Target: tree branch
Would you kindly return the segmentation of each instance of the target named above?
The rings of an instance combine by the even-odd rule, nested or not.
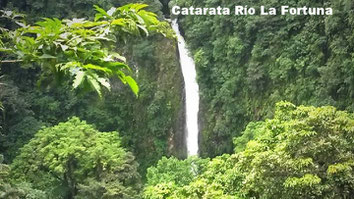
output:
[[[0,63],[16,63],[24,61],[22,60],[4,60],[0,61]]]

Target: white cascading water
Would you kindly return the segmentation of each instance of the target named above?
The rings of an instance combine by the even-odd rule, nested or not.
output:
[[[177,36],[178,42],[178,46],[181,66],[184,79],[185,87],[185,93],[186,115],[186,135],[187,151],[187,155],[190,156],[198,155],[198,136],[199,132],[198,125],[199,100],[199,87],[196,80],[196,70],[194,60],[190,57],[189,52],[186,46],[184,38],[181,36],[178,25],[177,20],[172,20],[172,27],[175,32]]]

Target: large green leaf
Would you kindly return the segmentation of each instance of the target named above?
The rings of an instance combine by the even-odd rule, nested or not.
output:
[[[75,76],[75,78],[73,84],[73,88],[76,88],[84,81],[85,77],[85,73],[82,71],[78,71]]]
[[[99,83],[110,91],[111,90],[111,86],[108,79],[106,78],[99,78],[97,79]]]
[[[138,96],[139,91],[139,87],[135,80],[130,76],[125,76],[125,79],[128,84],[135,95]]]
[[[88,65],[84,65],[83,68],[90,69],[98,70],[111,74],[112,72],[110,69],[96,65],[92,64],[86,64]]]
[[[98,81],[97,82],[97,78],[91,75],[87,75],[87,80],[89,84],[90,84],[94,91],[96,91],[98,93],[99,97],[102,97],[101,87]]]

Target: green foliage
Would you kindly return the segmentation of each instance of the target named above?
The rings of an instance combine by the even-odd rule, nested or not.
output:
[[[268,198],[276,197],[297,198],[307,197],[318,198],[350,198],[353,193],[354,181],[354,176],[351,172],[354,166],[353,161],[353,153],[354,119],[353,115],[345,112],[339,111],[332,107],[323,107],[319,108],[302,106],[296,107],[292,104],[283,102],[277,104],[274,119],[268,120],[263,124],[263,128],[256,127],[252,130],[261,135],[254,140],[249,142],[245,151],[237,154],[239,171],[243,173],[244,182],[248,182],[240,187],[241,193],[249,197]]]
[[[159,199],[166,198],[170,199],[187,198],[205,198],[210,199],[215,198],[219,199],[226,198],[228,199],[237,198],[232,196],[234,192],[230,188],[229,184],[231,179],[232,172],[229,171],[234,167],[234,163],[228,154],[215,158],[210,161],[207,159],[194,158],[183,160],[178,160],[174,158],[160,160],[156,167],[152,167],[148,169],[148,174],[147,176],[148,182],[144,190],[144,198]]]
[[[260,128],[264,128],[264,126],[263,122],[250,122],[247,126],[245,130],[246,131],[243,131],[241,136],[237,137],[234,138],[235,153],[236,152],[240,152],[244,150],[246,148],[247,144],[249,141],[254,139],[259,136],[262,131]]]
[[[43,199],[47,198],[45,193],[42,191],[37,190],[32,188],[32,184],[23,182],[22,183],[16,184],[15,185],[10,183],[10,177],[9,179],[10,171],[10,167],[7,165],[3,164],[3,155],[0,154],[0,198],[3,199],[16,199],[20,198],[37,199]]]
[[[1,114],[0,125],[4,127],[0,137],[0,153],[4,154],[6,163],[11,163],[12,159],[18,154],[18,150],[31,139],[36,132],[43,126],[53,126],[73,116],[77,116],[91,124],[101,131],[119,131],[122,138],[122,145],[134,153],[140,165],[139,172],[145,177],[146,168],[154,164],[163,156],[173,154],[182,157],[184,147],[175,136],[180,136],[183,131],[182,107],[183,103],[182,92],[183,81],[177,59],[174,40],[166,39],[160,34],[150,34],[150,38],[132,37],[127,37],[127,41],[123,41],[116,34],[118,42],[111,49],[126,57],[128,65],[136,72],[132,73],[125,69],[139,84],[139,98],[137,98],[115,78],[110,78],[111,93],[105,89],[101,89],[103,97],[99,100],[95,98],[94,93],[90,92],[81,92],[78,96],[71,86],[66,84],[44,87],[52,81],[52,76],[46,75],[41,80],[43,85],[40,90],[35,86],[41,73],[37,64],[25,66],[21,62],[15,63],[2,63],[1,68],[6,77],[4,80],[8,86],[1,87],[0,98],[6,108],[3,118]],[[10,1],[6,9],[24,11],[27,15],[26,19],[33,21],[42,20],[42,17],[73,18],[89,17],[93,22],[95,13],[92,8],[95,3],[106,10],[113,6],[119,6],[132,2],[123,0],[115,1],[70,1],[62,0],[36,8],[44,2],[35,0],[28,0],[24,1]],[[159,1],[138,1],[151,5],[145,9],[154,12],[159,11]],[[4,26],[10,30],[13,26],[12,22]],[[63,80],[73,81],[66,76]],[[19,67],[25,68],[30,69],[24,70]],[[85,88],[79,87],[80,91]],[[145,36],[143,29],[141,33]]]
[[[147,180],[147,185],[156,185],[161,183],[165,183],[172,182],[177,186],[181,186],[189,184],[199,173],[203,171],[206,164],[207,160],[200,159],[196,157],[191,157],[185,160],[179,160],[174,157],[169,158],[163,157],[157,164],[156,166],[148,169],[147,176],[148,182]]]
[[[183,7],[215,7],[219,6],[233,9],[235,5],[252,6],[258,11],[261,6],[279,8],[279,5],[288,5],[292,7],[331,7],[334,11],[334,16],[292,16],[288,15],[266,16],[255,15],[241,16],[179,16],[180,25],[184,32],[185,38],[195,58],[201,95],[201,111],[202,130],[200,151],[203,157],[212,157],[226,153],[233,153],[232,138],[240,135],[250,121],[256,121],[272,117],[275,103],[282,100],[290,101],[296,104],[320,106],[329,105],[334,106],[342,110],[354,111],[354,83],[353,50],[354,42],[353,37],[354,19],[353,15],[354,5],[352,0],[297,1],[283,0],[279,1],[271,0],[263,0],[259,1],[249,0],[226,1],[216,0],[201,1],[197,0],[178,0],[173,3]]]
[[[30,140],[39,129],[44,126],[50,126],[63,121],[71,115],[67,115],[68,111],[73,108],[75,98],[69,101],[66,97],[70,90],[69,85],[59,91],[64,91],[60,94],[54,91],[52,96],[45,96],[47,92],[40,92],[35,86],[35,80],[31,73],[27,73],[27,70],[21,70],[11,67],[16,75],[13,77],[11,73],[7,72],[4,81],[6,85],[0,87],[0,99],[3,103],[5,110],[0,115],[0,126],[2,126],[2,134],[0,134],[0,151],[4,154],[6,163],[10,163],[13,158],[17,155],[19,149]],[[39,113],[43,113],[40,116]]]
[[[151,40],[138,40],[126,50],[133,65],[138,65],[136,79],[140,86],[140,90],[139,99],[135,100],[129,92],[118,92],[121,88],[117,91],[112,93],[101,105],[97,110],[105,110],[102,115],[106,115],[108,119],[101,122],[95,122],[101,119],[93,114],[89,122],[101,124],[109,124],[105,127],[117,127],[123,138],[123,143],[134,152],[140,165],[139,171],[144,177],[147,168],[155,164],[163,156],[175,155],[182,158],[184,146],[181,142],[183,139],[183,101],[182,97],[183,93],[183,79],[176,54],[176,48],[175,41],[156,36]]]
[[[47,1],[39,0],[4,0],[0,6],[3,6],[11,10],[17,10],[22,13],[26,13],[31,21],[36,21],[40,19],[44,16],[49,17],[53,17],[61,19],[69,16],[75,18],[81,18],[91,16],[92,20],[95,13],[92,9],[93,5],[97,5],[101,7],[106,10],[112,7],[117,7],[132,3],[132,1],[128,0],[78,0],[74,1],[68,0],[45,0]],[[152,12],[157,13],[159,17],[162,15],[161,10],[161,3],[157,0],[137,0],[133,3],[139,3],[148,4],[149,6],[148,10]]]
[[[3,111],[4,111],[4,107],[1,101],[0,102],[0,112]],[[0,87],[4,85],[2,84],[4,83],[0,82]],[[4,76],[0,76],[0,81],[3,77]]]
[[[96,195],[108,198],[118,197],[123,198],[134,198],[138,195],[139,181],[139,176],[137,172],[137,164],[134,160],[134,156],[121,147],[121,142],[117,132],[103,133],[99,132],[77,118],[72,118],[69,121],[50,128],[46,128],[38,132],[33,139],[21,149],[21,153],[16,158],[11,165],[12,178],[16,181],[28,181],[33,183],[37,189],[47,192],[51,197],[62,198],[70,197],[83,198],[96,198]]]
[[[103,98],[99,99],[91,92],[87,92],[82,95],[75,94],[70,85],[64,84],[53,87],[43,87],[39,90],[36,86],[36,81],[41,72],[36,64],[26,66],[21,63],[3,63],[1,66],[6,86],[1,86],[0,98],[7,110],[0,120],[0,125],[4,127],[0,139],[0,153],[4,153],[6,162],[10,164],[15,156],[21,153],[19,149],[33,138],[35,133],[41,128],[55,125],[73,116],[77,116],[92,124],[100,131],[119,131],[122,138],[122,145],[134,153],[140,165],[138,169],[141,174],[145,176],[146,168],[154,164],[164,155],[174,154],[181,157],[183,147],[171,141],[174,136],[179,133],[183,122],[181,118],[182,112],[182,78],[176,55],[175,41],[167,39],[159,35],[150,35],[149,39],[128,37],[126,42],[118,42],[113,46],[119,46],[118,52],[127,58],[127,64],[137,71],[132,76],[139,84],[140,90],[138,99],[116,79],[110,79],[111,92],[107,92],[106,88],[102,90]],[[131,191],[127,186],[107,180],[98,181],[90,176],[83,184],[77,184],[76,198],[122,198],[121,194],[137,192],[137,188]],[[31,193],[39,191],[47,194],[46,198],[62,197],[63,194],[69,193],[69,188],[60,181],[42,171],[39,177],[35,179],[37,185]],[[47,13],[45,17],[52,17],[63,10],[48,13],[43,9],[36,16],[32,14],[27,17],[38,19],[43,13]],[[42,81],[43,86],[52,78],[47,75]],[[16,189],[23,186],[14,182],[11,186]],[[26,183],[23,187],[34,187],[30,184]],[[85,12],[90,13],[92,5]],[[65,12],[75,8],[67,7]],[[16,197],[24,197],[26,196],[17,194]],[[148,7],[149,11],[157,8]],[[19,67],[21,66],[28,69],[24,70]],[[83,12],[75,10],[78,14]],[[133,183],[139,187],[139,183]]]
[[[4,107],[1,101],[0,102],[0,112],[1,114],[4,110]],[[2,133],[1,134],[2,131],[2,127],[0,124],[0,136]],[[0,83],[0,88],[2,84],[3,83]],[[2,77],[3,76],[0,76],[0,80]]]
[[[354,143],[354,115],[342,111],[338,111],[333,107],[327,106],[318,108],[302,106],[297,107],[289,102],[281,102],[277,104],[274,118],[264,122],[252,123],[248,126],[243,139],[236,139],[235,143],[244,144],[245,139],[253,137],[255,138],[248,142],[245,149],[232,155],[225,155],[217,157],[208,162],[207,166],[187,184],[176,184],[174,178],[176,173],[180,173],[179,168],[183,161],[176,163],[174,159],[163,159],[162,163],[169,171],[158,170],[162,165],[149,169],[149,171],[159,171],[161,179],[171,179],[159,184],[154,175],[148,175],[148,182],[152,182],[145,189],[145,198],[259,198],[282,198],[286,199],[299,198],[351,198],[354,192],[354,177],[353,173],[354,165]],[[177,168],[165,166],[170,164],[176,165]]]
[[[34,26],[26,25],[25,20],[19,20],[15,22],[21,27],[13,31],[2,29],[2,33],[8,37],[9,42],[4,41],[5,47],[0,50],[7,53],[14,54],[16,59],[26,64],[34,62],[41,66],[42,74],[42,78],[48,76],[52,76],[53,81],[59,83],[67,76],[73,77],[73,88],[81,87],[84,90],[94,90],[101,96],[103,87],[110,90],[109,77],[118,77],[124,84],[128,84],[137,96],[139,89],[134,79],[130,76],[125,74],[131,70],[125,63],[125,58],[117,53],[114,45],[117,41],[117,39],[126,40],[128,35],[133,35],[140,36],[144,34],[148,35],[150,31],[159,32],[163,34],[169,34],[167,23],[159,22],[154,13],[143,10],[148,5],[142,4],[129,4],[118,8],[111,8],[108,12],[97,6],[95,6],[97,13],[94,21],[82,19],[63,20],[46,18],[42,21],[36,22]],[[3,16],[11,15],[11,11],[3,12]]]
[[[185,160],[179,160],[173,157],[169,158],[163,157],[157,164],[156,166],[148,169],[147,174],[147,181],[146,186],[144,193],[144,197],[153,199],[156,198],[165,198],[174,197],[174,189],[185,186],[194,181],[197,176],[204,171],[208,160],[200,159],[196,157],[191,157]]]
[[[4,190],[5,183],[8,183],[7,180],[9,173],[10,169],[8,165],[3,164],[4,157],[0,153],[0,192],[1,190],[0,194],[2,194],[2,192],[6,190]]]

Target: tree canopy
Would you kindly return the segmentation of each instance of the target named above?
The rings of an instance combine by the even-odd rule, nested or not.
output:
[[[20,150],[20,154],[15,159],[11,165],[11,175],[15,182],[31,182],[35,188],[46,192],[50,198],[133,198],[138,196],[139,180],[140,176],[137,172],[137,165],[132,154],[126,151],[121,145],[121,141],[117,132],[99,132],[85,122],[80,121],[78,118],[73,118],[68,121],[39,131],[32,140]]]
[[[287,102],[281,102],[277,104],[274,118],[257,124],[250,124],[243,135],[249,137],[249,133],[254,135],[247,143],[236,139],[235,143],[238,152],[231,155],[224,155],[213,159],[194,177],[186,183],[174,183],[184,181],[183,177],[175,178],[176,174],[181,173],[180,168],[165,167],[166,171],[159,169],[161,165],[173,164],[178,165],[183,163],[172,163],[176,160],[170,159],[168,163],[166,159],[161,160],[155,168],[149,170],[147,178],[149,183],[145,189],[145,198],[228,198],[232,199],[245,198],[282,198],[286,199],[297,198],[350,198],[354,193],[354,177],[353,173],[354,165],[354,115],[341,111],[329,106],[319,108],[302,106],[296,106]],[[156,170],[160,171],[153,175],[148,175]],[[244,150],[240,150],[239,145],[244,145]]]

